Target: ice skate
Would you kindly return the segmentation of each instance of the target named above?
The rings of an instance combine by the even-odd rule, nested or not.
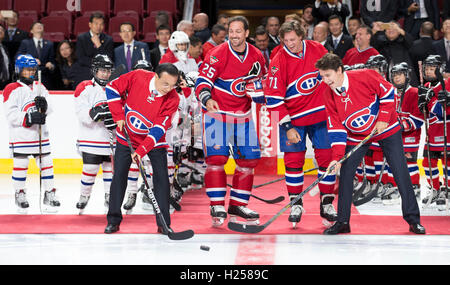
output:
[[[227,217],[227,212],[225,211],[225,207],[222,205],[212,205],[214,206],[210,206],[210,212],[212,219],[212,226],[214,227],[218,227],[222,225]]]
[[[378,186],[378,183],[375,183],[371,185],[371,187],[370,192],[375,191],[376,187],[378,187],[378,189],[377,194],[372,200],[371,199],[372,203],[378,204],[382,203],[381,197],[382,198],[385,194],[387,185],[386,185],[382,183]]]
[[[417,199],[420,199],[421,192],[420,185],[414,184],[413,187],[414,192]]]
[[[258,225],[259,223],[259,214],[256,212],[244,206],[229,205],[228,209],[228,213],[230,216],[230,222],[237,223],[239,223],[249,225]],[[238,219],[240,218],[244,220],[243,221]]]
[[[86,206],[87,206],[88,202],[90,198],[90,195],[84,196],[86,195],[80,195],[79,202],[77,202],[76,207],[78,210],[79,208],[79,215],[83,214]]]
[[[439,193],[438,192],[437,190],[428,188],[427,193],[427,195],[422,199],[422,203],[426,205],[423,206],[429,205],[435,202],[438,198]]]
[[[123,206],[123,207],[126,211],[126,214],[131,214],[135,205],[136,205],[136,201],[137,193],[129,193],[128,196],[126,203]]]
[[[332,203],[334,201],[335,195],[333,194],[325,194],[321,196],[320,211],[320,215],[323,219],[322,222],[324,226],[329,227],[333,224],[333,222],[337,221],[337,213]]]
[[[202,173],[198,172],[193,172],[190,176],[190,184],[188,188],[190,190],[197,190],[202,188],[203,186],[203,177]]]
[[[441,211],[446,211],[447,195],[445,187],[441,187],[440,191],[438,193],[436,200],[436,205],[438,210]]]
[[[29,207],[29,204],[26,198],[26,193],[25,189],[21,189],[15,192],[15,203],[18,207],[18,212],[21,214],[26,214]]]
[[[294,229],[296,228],[297,223],[299,223],[302,215],[305,211],[303,207],[303,204],[302,199],[299,199],[291,208],[290,214],[288,218],[288,221],[291,222]],[[291,196],[290,198],[291,202],[297,196]]]
[[[109,199],[110,195],[109,193],[105,193],[104,208],[105,206],[105,213],[107,213],[109,209]]]
[[[398,187],[394,187],[391,183],[387,183],[385,186],[385,190],[384,194],[381,198],[383,205],[389,205],[398,204],[399,202],[400,196],[399,192]]]
[[[49,191],[45,191],[43,201],[44,208],[42,209],[46,212],[48,212],[53,213],[58,211],[60,204],[56,197],[56,190],[54,187],[53,189]]]
[[[190,173],[179,173],[176,175],[176,179],[177,181],[179,186],[185,191],[188,189],[191,184],[191,180],[190,175],[191,177]]]
[[[148,194],[148,193],[147,189],[141,187],[142,189],[143,194],[142,197],[142,209],[147,210],[153,210],[153,208],[152,203]]]

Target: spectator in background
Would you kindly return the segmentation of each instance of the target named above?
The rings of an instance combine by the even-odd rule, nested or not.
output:
[[[63,84],[62,88],[66,90],[75,90],[76,86],[83,80],[82,72],[80,72],[80,68],[79,64],[76,59],[74,44],[67,40],[62,40],[58,45],[56,51],[56,57],[57,69],[60,73],[60,76]]]
[[[161,11],[163,10],[159,11],[158,11],[155,18],[155,27],[157,27],[161,25],[166,25],[170,27],[170,16],[168,12],[166,11]]]
[[[209,23],[209,18],[207,14],[203,13],[199,13],[193,16],[193,27],[195,32],[194,35],[202,40],[202,43],[204,43],[209,39],[211,35],[211,31],[208,27]]]
[[[313,40],[322,44],[328,51],[332,50],[332,46],[326,42],[329,34],[328,23],[326,22],[319,22],[314,28],[313,36]]]
[[[329,18],[333,15],[337,15],[345,22],[346,18],[350,15],[350,11],[348,5],[342,4],[341,0],[326,1],[316,0],[314,6],[312,13],[313,17],[319,21],[329,21]],[[343,31],[347,32],[345,27]]]
[[[133,24],[129,22],[124,22],[119,26],[120,32],[120,36],[123,41],[123,44],[115,48],[114,53],[114,66],[116,67],[122,64],[126,67],[126,71],[124,73],[131,71],[133,67],[137,62],[139,60],[146,59],[144,60],[150,61],[150,52],[147,44],[139,41],[135,41],[136,32],[135,28]]]
[[[348,50],[345,55],[342,61],[344,65],[349,65],[349,66],[357,64],[365,64],[371,56],[379,54],[377,50],[370,46],[372,35],[372,31],[370,27],[364,25],[358,28],[356,33],[355,40],[356,46]]]
[[[112,37],[108,35],[103,32],[105,25],[105,18],[103,14],[99,12],[95,12],[90,16],[89,25],[89,31],[85,33],[78,35],[76,45],[76,57],[79,62],[84,78],[83,80],[90,80],[93,76],[91,72],[91,63],[94,56],[98,54],[105,54],[112,59],[114,54],[114,45]]]
[[[9,56],[8,52],[6,48],[2,43],[5,37],[6,33],[6,29],[1,23],[0,26],[0,89],[3,90],[6,85],[11,82],[11,77],[13,68],[12,67],[12,61]]]
[[[359,17],[353,16],[348,19],[347,27],[349,35],[355,40],[355,38],[357,30],[361,25],[361,21]]]
[[[7,48],[8,52],[10,56],[15,56],[22,40],[30,38],[29,37],[28,32],[22,30],[18,28],[19,18],[17,11],[13,11],[13,17],[9,18],[5,18],[5,21],[7,29],[7,33],[3,41]],[[14,58],[11,58],[12,61],[14,61]]]
[[[404,16],[404,30],[411,35],[413,39],[418,39],[421,25],[423,22],[428,21],[432,22],[437,31],[440,29],[440,20],[439,9],[437,0],[401,0],[402,3],[400,8],[399,13]]]
[[[223,26],[224,26],[227,31],[228,29],[228,16],[224,14],[219,14],[217,18],[217,23],[215,23]]]
[[[276,45],[279,45],[280,43],[279,35],[278,35],[280,27],[280,22],[278,18],[273,16],[267,19],[267,23],[266,26],[265,26],[269,36],[269,42]]]
[[[182,31],[186,33],[189,37],[192,37],[194,34],[194,30],[192,22],[187,20],[181,20],[177,25],[177,31]]]
[[[50,90],[55,89],[56,82],[53,82],[52,77],[55,67],[55,58],[54,47],[53,42],[43,39],[44,31],[44,25],[39,22],[34,22],[31,27],[30,32],[32,39],[23,39],[16,54],[15,59],[18,55],[25,54],[29,54],[33,56],[36,60],[38,64],[41,71],[42,78],[41,79],[43,84]]]
[[[353,47],[353,38],[343,32],[344,25],[343,21],[341,17],[337,15],[331,15],[328,21],[329,25],[330,34],[327,39],[327,42],[332,48],[331,52],[338,55],[342,59],[345,55],[347,51]]]
[[[448,18],[443,21],[441,30],[444,35],[445,36],[441,39],[433,43],[433,50],[434,54],[440,55],[442,58],[446,63],[444,77],[447,78],[450,76],[450,18]]]
[[[306,34],[306,39],[310,39],[310,41],[313,37],[313,33],[314,29],[315,19],[312,12],[313,12],[313,10],[314,6],[310,4],[306,4],[303,10],[302,17],[302,18],[306,23],[306,28],[305,30]]]
[[[195,59],[198,66],[200,66],[203,61],[202,55],[203,51],[202,46],[202,42],[200,38],[193,36],[192,36],[188,39],[190,40],[190,44],[188,52],[189,56]]]
[[[400,5],[400,0],[360,0],[360,14],[363,21],[367,26],[373,27],[373,22],[384,22],[386,23],[394,20],[397,15]]]
[[[412,46],[409,51],[413,66],[412,65],[412,69],[416,74],[418,79],[420,75],[418,65],[418,61],[422,61],[426,59],[429,55],[433,54],[433,42],[434,42],[432,38],[434,31],[433,23],[428,21],[422,23],[419,34],[419,38],[413,42]]]
[[[211,36],[208,40],[208,41],[203,44],[203,54],[202,56],[204,59],[208,52],[218,45],[219,45],[224,42],[225,42],[225,39],[227,32],[226,28],[221,25],[217,24],[212,27],[211,32]]]
[[[385,57],[389,67],[388,70],[394,65],[405,61],[409,66],[413,66],[409,53],[409,49],[411,48],[413,41],[412,37],[401,28],[399,22],[391,21],[388,26],[384,23],[376,22],[373,23],[373,30],[374,34],[372,43],[374,48]],[[411,80],[410,82],[412,86],[418,86],[418,81],[415,73],[411,73]],[[387,78],[390,78],[388,74]]]
[[[165,54],[169,47],[168,46],[168,42],[171,34],[171,30],[169,26],[163,25],[157,27],[156,32],[156,37],[158,41],[158,45],[150,51],[150,62],[154,70],[159,64],[159,62],[163,54],[164,55]]]
[[[255,31],[255,46],[260,50],[264,57],[266,65],[267,71],[269,66],[270,60],[270,56],[271,50],[276,46],[270,44],[268,34],[264,27],[265,26],[258,26]]]

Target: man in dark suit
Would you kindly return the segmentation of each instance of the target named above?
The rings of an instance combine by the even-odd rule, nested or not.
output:
[[[31,39],[24,39],[21,43],[15,57],[16,59],[19,54],[29,54],[33,56],[36,60],[42,73],[42,83],[50,90],[54,89],[55,84],[52,80],[52,75],[54,71],[55,67],[55,60],[54,47],[53,42],[43,39],[44,29],[44,25],[39,22],[34,22],[29,33],[33,34]]]
[[[270,55],[272,50],[275,46],[274,44],[269,42],[269,37],[267,32],[264,27],[265,26],[258,26],[255,31],[255,46],[260,50],[263,55],[265,59],[267,69],[269,67],[270,59]]]
[[[22,30],[17,27],[19,22],[18,13],[15,11],[13,11],[13,17],[9,18],[5,18],[7,29],[5,37],[3,41],[8,51],[9,55],[13,56],[16,54],[20,44],[22,40],[30,38],[29,37],[29,35],[27,31]],[[14,61],[14,59],[11,60]]]
[[[448,18],[443,21],[441,31],[443,32],[444,36],[443,38],[433,43],[433,48],[434,54],[440,55],[445,61],[446,65],[444,77],[447,78],[450,76],[450,18]]]
[[[91,62],[93,57],[98,54],[105,54],[112,59],[114,54],[114,45],[112,37],[104,33],[103,34],[105,18],[102,13],[95,12],[91,15],[90,19],[89,24],[90,31],[81,34],[77,37],[76,50],[76,56],[81,68],[83,69],[83,73],[85,76],[84,80],[89,80],[92,78],[91,69]]]
[[[327,39],[327,44],[333,48],[329,51],[338,55],[342,59],[345,55],[348,50],[354,47],[352,37],[348,35],[343,33],[344,24],[342,18],[336,15],[331,15],[328,21],[329,25],[330,34]]]
[[[275,46],[279,45],[280,43],[279,32],[280,26],[280,22],[278,18],[274,16],[267,18],[266,28],[269,38],[269,43]]]
[[[360,14],[362,19],[365,24],[372,27],[374,22],[378,22],[378,21],[386,23],[391,21],[395,19],[397,15],[400,5],[400,1],[396,0],[385,0],[381,1],[365,0],[360,0]]]
[[[0,25],[0,90],[4,89],[4,88],[7,84],[11,82],[11,77],[13,69],[12,66],[12,61],[9,56],[8,52],[6,48],[2,43],[5,37],[6,32],[6,28],[1,24]]]
[[[433,49],[432,45],[434,41],[433,41],[432,37],[434,32],[433,23],[427,21],[422,23],[419,35],[420,35],[420,38],[414,41],[409,51],[412,62],[412,67],[416,74],[418,79],[420,74],[419,71],[418,62],[426,59],[429,55],[433,54]]]
[[[171,32],[170,27],[165,25],[160,25],[156,30],[156,39],[157,37],[159,43],[156,47],[151,50],[150,51],[150,62],[154,70],[159,64],[159,62],[161,58],[165,53],[168,49],[168,42],[170,38]]]
[[[312,14],[317,21],[318,22],[324,21],[328,21],[330,16],[334,15],[338,15],[339,16],[345,21],[346,18],[350,15],[350,11],[348,5],[346,4],[342,4],[342,1],[336,0],[332,2],[326,1],[316,0],[314,4],[314,8],[313,9]]]
[[[131,71],[133,67],[137,62],[139,60],[145,59],[146,61],[150,61],[150,52],[147,44],[143,42],[136,41],[134,40],[136,33],[135,28],[133,24],[128,22],[124,22],[119,26],[120,32],[120,36],[124,43],[114,49],[114,63],[115,67],[116,67],[122,64],[127,68],[125,73]]]
[[[422,22],[428,21],[432,22],[436,30],[440,30],[440,22],[439,9],[437,0],[403,0],[400,8],[399,13],[405,17],[404,22],[404,30],[408,33],[415,39],[419,38],[419,33]]]

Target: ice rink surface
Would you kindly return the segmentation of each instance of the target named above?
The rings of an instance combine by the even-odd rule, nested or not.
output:
[[[450,235],[344,235],[333,236],[313,235],[282,235],[196,234],[192,239],[181,241],[171,241],[166,236],[155,234],[4,234],[0,236],[0,265],[7,265],[337,265],[450,265]],[[57,195],[62,204],[58,214],[79,214],[75,206],[79,196],[79,175],[55,175],[55,185],[58,189]],[[10,175],[0,175],[0,214],[17,214]],[[357,208],[361,214],[380,215],[401,215],[400,205],[383,205],[370,202]],[[85,214],[106,214],[103,205],[104,193],[101,179],[97,176],[97,181]],[[39,214],[39,183],[37,175],[29,175],[27,180],[28,196],[30,207],[28,214]],[[440,212],[433,207],[422,211],[422,215],[448,215],[446,211]],[[139,198],[133,214],[149,214],[149,210],[143,210]],[[209,246],[209,251],[200,250],[201,245]],[[282,201],[280,208],[285,205]]]

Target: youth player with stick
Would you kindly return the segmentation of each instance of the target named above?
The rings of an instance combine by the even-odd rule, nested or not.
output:
[[[401,196],[403,217],[409,225],[409,231],[418,234],[425,234],[425,229],[420,223],[420,214],[408,170],[404,153],[401,134],[401,129],[395,107],[395,91],[393,86],[374,71],[369,70],[359,71],[343,71],[343,65],[341,59],[333,54],[327,54],[314,64],[319,70],[323,80],[328,86],[324,92],[327,112],[329,116],[328,128],[332,145],[333,159],[329,167],[334,167],[337,172],[340,168],[338,208],[338,218],[336,224],[324,231],[324,234],[331,235],[350,232],[350,221],[353,187],[353,179],[357,167],[371,145],[365,144],[342,164],[337,162],[369,133],[375,129],[377,134],[372,140],[378,142],[391,168]]]

